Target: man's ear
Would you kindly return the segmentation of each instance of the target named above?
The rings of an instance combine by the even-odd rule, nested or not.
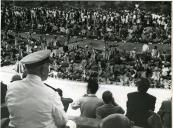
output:
[[[44,66],[42,64],[39,68],[39,70],[42,77],[44,74]]]

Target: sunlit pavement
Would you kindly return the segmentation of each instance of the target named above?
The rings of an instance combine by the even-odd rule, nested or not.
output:
[[[48,80],[44,82],[55,88],[61,88],[63,91],[64,97],[69,97],[73,99],[74,101],[78,99],[83,96],[86,92],[86,83],[60,79],[48,78]],[[107,90],[109,90],[112,92],[116,102],[126,110],[127,94],[127,93],[132,92],[137,90],[136,87],[128,87],[117,85],[109,85],[101,84],[99,89],[97,93],[97,95],[100,99],[102,97],[102,93]],[[152,88],[148,90],[148,94],[149,93],[157,97],[155,108],[155,112],[157,112],[159,110],[162,101],[167,99],[171,97],[172,93],[171,93],[172,91],[168,89],[154,89]],[[6,67],[1,67],[0,74],[0,81],[2,81],[6,84],[9,84],[13,75],[17,73],[13,70],[14,68],[14,66],[4,66]],[[72,116],[76,116],[80,115],[80,110],[72,110],[70,106],[69,107],[67,113],[67,114]]]

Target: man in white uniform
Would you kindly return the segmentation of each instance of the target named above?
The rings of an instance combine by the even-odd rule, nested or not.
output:
[[[50,60],[49,58],[51,51],[49,50],[43,50],[41,51],[35,52],[28,55],[24,57],[21,61],[25,66],[27,70],[27,76],[25,79],[18,81],[12,82],[8,89],[6,97],[7,105],[9,110],[10,116],[10,121],[9,125],[10,127],[21,128],[60,128],[64,127],[67,121],[67,118],[63,109],[63,106],[59,95],[55,91],[48,87],[42,82],[47,79],[49,70],[49,64]]]

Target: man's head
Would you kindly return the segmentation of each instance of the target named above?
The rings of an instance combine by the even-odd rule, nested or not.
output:
[[[87,89],[87,93],[90,94],[95,94],[97,91],[99,87],[99,86],[96,80],[92,79],[88,81]]]
[[[146,93],[148,90],[150,86],[150,84],[149,80],[145,78],[141,78],[140,80],[136,82],[136,86],[137,86],[139,92],[144,93]]]
[[[105,91],[102,96],[102,98],[105,104],[113,103],[112,102],[112,97],[113,99],[112,94],[110,91]]]
[[[42,51],[38,51],[30,54],[24,57],[21,61],[21,63],[25,64],[26,70],[27,70],[27,74],[33,74],[39,76],[43,81],[47,79],[49,71],[49,66],[50,58],[49,58],[51,51],[49,50],[40,50]]]
[[[121,114],[112,114],[108,116],[102,120],[99,126],[99,128],[132,128],[133,124],[125,115]]]
[[[19,75],[16,75],[12,76],[11,82],[18,81],[18,80],[22,80],[21,76]]]

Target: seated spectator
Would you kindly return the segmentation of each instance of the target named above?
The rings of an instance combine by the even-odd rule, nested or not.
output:
[[[0,83],[1,87],[1,119],[4,118],[8,118],[9,117],[9,113],[5,100],[7,89],[7,85],[5,84],[1,81],[1,85]]]
[[[6,104],[1,104],[1,119],[5,118],[9,118],[9,113],[8,108]]]
[[[10,128],[8,127],[10,119],[8,118],[4,118],[0,117],[2,118],[0,124],[1,122],[0,127],[3,128]]]
[[[80,108],[81,114],[81,116],[91,118],[96,118],[96,111],[97,107],[101,106],[102,104],[103,106],[103,101],[100,99],[95,95],[99,87],[98,83],[94,80],[90,80],[88,81],[87,90],[87,94],[86,94],[81,98],[77,101],[72,104],[72,109],[76,109]]]
[[[140,80],[136,82],[136,85],[138,89],[138,91],[127,94],[127,99],[128,97],[127,104],[127,111],[126,115],[130,120],[134,121],[135,125],[143,127],[148,127],[147,120],[151,115],[152,114],[148,111],[150,110],[154,111],[155,107],[156,97],[149,94],[147,92],[150,86],[149,80],[145,78],[141,78]]]
[[[152,115],[147,119],[148,124],[150,127],[151,128],[162,128],[162,124],[161,119],[159,115],[159,114],[156,113],[152,111],[150,111]]]
[[[69,105],[69,104],[73,102],[74,101],[70,98],[64,98],[63,95],[63,91],[59,88],[54,91],[57,91],[61,98],[62,103],[63,103],[65,113],[66,112],[67,112]]]
[[[113,114],[111,115],[110,115],[102,120],[100,124],[100,128],[132,128],[133,124],[127,117],[122,114]]]
[[[117,113],[124,114],[125,111],[119,106],[114,102],[114,99],[111,92],[109,91],[105,91],[102,96],[103,102],[104,100],[104,105],[101,106],[96,109],[96,118],[101,119],[102,119],[112,114]]]
[[[5,102],[5,98],[7,90],[7,85],[5,84],[1,81],[0,86],[1,84],[1,104],[4,104]]]
[[[172,109],[171,108],[172,104],[171,106],[172,102],[172,98],[171,98],[168,100],[163,101],[161,106],[158,112],[159,116],[160,115],[162,123],[163,128],[171,128],[172,126],[171,122],[172,120],[172,115],[171,117]]]

